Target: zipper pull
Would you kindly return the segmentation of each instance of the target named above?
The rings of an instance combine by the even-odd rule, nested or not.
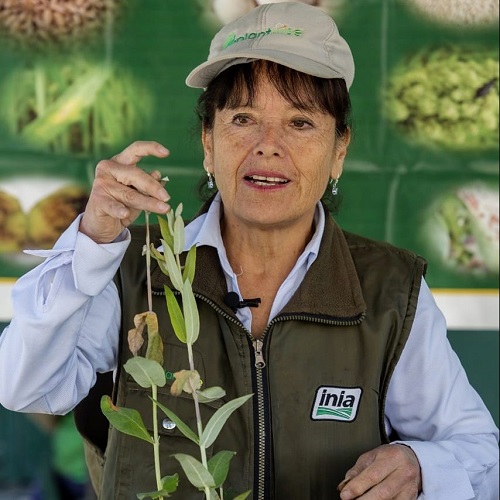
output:
[[[265,367],[266,365],[264,358],[262,353],[263,341],[259,339],[255,339],[252,341],[255,352],[255,366],[256,368],[261,369]]]

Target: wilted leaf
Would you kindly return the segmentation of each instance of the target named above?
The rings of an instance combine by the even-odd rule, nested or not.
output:
[[[188,344],[194,344],[198,338],[200,328],[198,308],[196,302],[190,282],[186,280],[182,289],[182,295],[184,316],[186,328],[186,339]]]
[[[226,480],[229,469],[230,462],[233,457],[236,453],[231,451],[220,451],[209,460],[207,464],[208,469],[214,479],[216,488],[220,487],[224,482]]]
[[[188,425],[183,422],[176,414],[166,407],[157,401],[153,400],[154,403],[157,404],[160,409],[166,414],[169,419],[175,423],[177,427],[182,433],[186,437],[192,441],[199,446],[199,439],[197,435],[190,429]]]
[[[223,426],[229,417],[234,411],[245,403],[248,399],[252,397],[252,393],[233,400],[227,403],[216,411],[209,421],[204,430],[201,437],[200,444],[206,448],[210,447],[214,442]]]
[[[158,319],[156,313],[149,311],[146,316],[146,322],[148,329],[148,346],[146,354],[146,358],[158,362],[161,366],[163,363],[163,342],[159,334]]]
[[[171,387],[171,394],[175,396],[180,396],[183,391],[189,394],[191,394],[193,390],[198,390],[201,386],[201,379],[199,374],[195,369],[194,371],[188,370],[181,370],[174,373],[175,380]]]
[[[207,403],[223,398],[226,394],[225,390],[220,387],[212,387],[206,389],[202,391],[198,390],[197,393],[199,401],[203,403]]]
[[[186,331],[184,319],[181,309],[173,292],[169,287],[166,286],[164,287],[165,293],[168,313],[175,333],[177,337],[181,342],[186,343]]]
[[[148,311],[143,313],[137,314],[134,317],[134,322],[135,328],[130,329],[128,333],[128,341],[129,349],[135,357],[142,346],[144,342],[143,331],[146,325],[146,318]]]
[[[134,379],[141,387],[149,388],[153,385],[163,387],[166,383],[166,378],[164,369],[158,362],[138,356],[131,358],[124,364],[124,368]]]
[[[161,365],[163,364],[163,342],[160,335],[156,334],[157,335],[150,335],[148,341],[148,347],[146,353],[146,358],[152,361],[154,361]]]
[[[147,431],[140,414],[137,410],[119,407],[115,406],[109,396],[104,395],[101,399],[100,407],[103,413],[109,421],[118,431],[144,440],[153,445],[153,439]]]
[[[174,454],[173,456],[178,460],[191,484],[198,488],[203,488],[207,487],[212,488],[216,486],[213,478],[207,469],[197,460],[195,458],[185,454]]]

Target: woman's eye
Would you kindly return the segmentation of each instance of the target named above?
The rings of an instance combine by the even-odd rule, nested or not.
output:
[[[312,126],[311,122],[308,121],[303,119],[295,119],[297,120],[293,120],[292,123],[293,127],[300,129],[308,128]]]
[[[246,115],[242,115],[240,114],[233,117],[233,121],[234,123],[242,125],[247,124],[250,122],[250,118]]]

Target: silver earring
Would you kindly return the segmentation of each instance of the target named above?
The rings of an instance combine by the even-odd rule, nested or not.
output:
[[[207,171],[207,178],[208,176],[207,182],[207,186],[210,190],[214,189],[214,181],[213,177],[211,173]]]
[[[338,186],[337,186],[339,178],[335,178],[337,179],[330,179],[331,187],[331,192],[333,196],[336,196],[338,193]]]

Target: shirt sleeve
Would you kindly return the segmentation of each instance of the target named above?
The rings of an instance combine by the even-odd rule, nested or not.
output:
[[[468,499],[499,500],[498,453],[498,430],[489,412],[478,394],[470,384],[458,357],[449,344],[444,316],[438,308],[427,284],[423,282],[419,297],[418,306],[410,335],[389,385],[386,403],[386,427],[396,431],[401,440],[396,441],[411,447],[417,456],[421,467],[423,491],[419,499],[464,500]]]
[[[78,231],[80,216],[61,236],[52,250],[40,250],[28,252],[45,258],[44,262],[20,278],[13,287],[12,297],[14,314],[10,323],[0,336],[0,403],[8,409],[25,412],[63,414],[69,412],[86,396],[96,380],[96,372],[106,372],[115,369],[117,354],[120,317],[121,313],[117,290],[112,279],[118,268],[130,240],[129,233],[127,229],[116,242],[100,245]]]

